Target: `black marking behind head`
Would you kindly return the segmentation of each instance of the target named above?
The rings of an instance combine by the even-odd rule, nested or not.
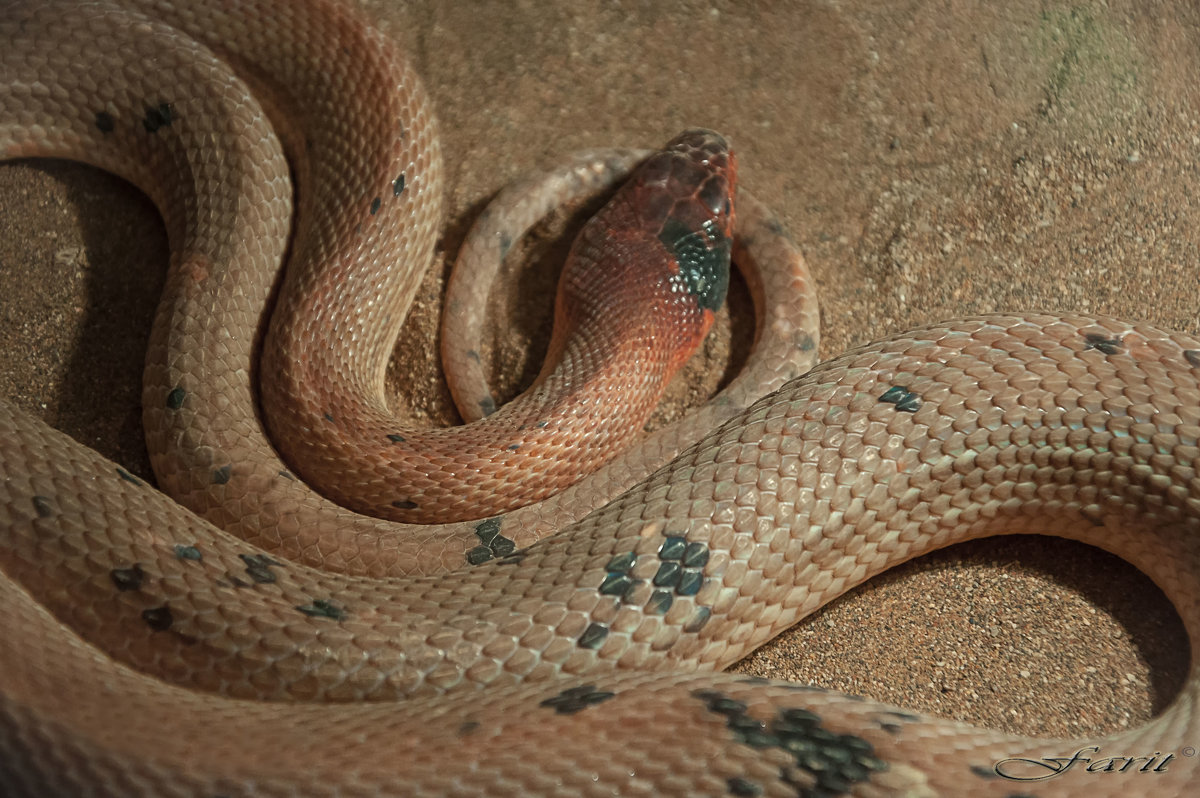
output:
[[[726,297],[729,281],[731,243],[713,221],[707,220],[703,222],[701,231],[693,231],[684,223],[673,218],[667,218],[658,237],[678,262],[679,272],[676,276],[688,293],[692,295],[700,308],[714,311],[718,310]]]

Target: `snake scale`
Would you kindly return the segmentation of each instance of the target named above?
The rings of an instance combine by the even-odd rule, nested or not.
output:
[[[895,564],[962,539],[1045,529],[1113,551],[1150,575],[1175,603],[1194,646],[1200,625],[1200,340],[1147,325],[1079,314],[997,314],[926,327],[856,349],[789,381],[813,346],[809,321],[782,317],[765,298],[804,278],[776,223],[746,195],[738,199],[742,260],[792,264],[754,276],[770,395],[732,384],[696,426],[700,439],[654,471],[681,443],[667,438],[568,490],[573,509],[552,504],[422,530],[339,511],[284,472],[255,415],[248,373],[259,322],[291,229],[291,181],[268,115],[297,163],[298,225],[288,264],[366,254],[376,269],[429,258],[439,209],[440,161],[428,103],[404,58],[346,7],[326,0],[179,3],[133,0],[121,3],[0,3],[0,156],[55,155],[88,161],[134,180],[162,209],[174,254],[146,368],[146,425],[158,480],[174,500],[46,425],[0,403],[0,787],[11,796],[475,795],[1006,796],[1189,794],[1197,777],[1186,748],[1200,740],[1200,671],[1195,667],[1177,699],[1150,724],[1103,739],[1046,742],[966,726],[811,687],[715,673],[837,595]],[[371,315],[364,307],[340,334],[377,358],[363,368],[368,380],[388,353],[387,335],[356,326]],[[300,98],[315,128],[290,129],[284,109]],[[194,38],[207,43],[244,76],[245,84]],[[613,485],[625,492],[590,512]]]

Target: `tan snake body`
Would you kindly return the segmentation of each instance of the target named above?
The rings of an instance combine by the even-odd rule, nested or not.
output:
[[[397,540],[382,522],[351,520],[280,475],[253,414],[246,372],[258,320],[288,235],[203,239],[215,227],[288,225],[291,190],[277,144],[256,118],[234,113],[206,129],[194,112],[241,108],[243,91],[218,62],[158,24],[97,5],[0,4],[0,155],[71,154],[134,178],[163,209],[174,255],[166,302],[148,360],[147,424],[161,484],[247,541],[222,531],[83,446],[0,403],[0,783],[6,795],[683,795],[920,796],[1187,795],[1198,775],[1186,748],[1200,740],[1200,670],[1168,709],[1148,725],[1106,739],[1050,742],[977,729],[811,688],[715,673],[830,599],[896,563],[959,540],[991,534],[1050,530],[1112,550],[1151,576],[1175,603],[1194,647],[1200,630],[1200,340],[1153,327],[1082,315],[994,315],[916,330],[843,354],[753,405],[715,410],[732,418],[612,502],[536,544],[552,523],[526,525],[519,510],[496,522],[514,547],[438,577],[393,576],[459,565],[475,531],[462,526],[426,561],[414,554],[422,534]],[[263,63],[317,63],[335,82],[366,69],[347,115],[316,107],[314,117],[342,136],[376,145],[364,163],[314,163],[329,173],[300,175],[301,231],[292,258],[318,257],[363,225],[372,258],[393,250],[427,258],[438,210],[436,145],[416,78],[388,42],[335,3],[133,3],[218,46],[239,41],[230,58],[243,64],[274,115],[288,99],[272,95]],[[224,261],[258,263],[267,275],[216,318],[177,311]],[[402,170],[405,225],[371,227],[373,192],[339,218],[307,195],[353,186],[359,174],[385,197]],[[1089,772],[1083,763],[1038,782],[1012,779],[1092,745],[1094,760],[1142,757],[1123,772]],[[774,223],[743,201],[739,223],[767,240]],[[130,153],[138,135],[106,136],[133,113],[144,128],[145,149]],[[769,325],[797,344],[809,341],[800,325],[776,319]],[[163,91],[203,85],[201,106]],[[317,148],[319,137],[288,140],[290,149]],[[262,530],[231,516],[247,506]]]

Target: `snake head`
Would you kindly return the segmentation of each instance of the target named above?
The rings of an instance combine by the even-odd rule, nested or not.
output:
[[[627,189],[637,195],[644,228],[652,231],[678,264],[677,280],[703,310],[716,311],[723,302],[728,285],[729,260],[735,215],[734,198],[736,179],[736,159],[726,140],[711,130],[694,129],[683,132],[644,162],[634,174]]]
[[[607,337],[633,350],[658,353],[652,357],[667,362],[666,377],[685,362],[704,340],[728,289],[734,215],[735,158],[724,138],[710,130],[686,130],[640,164],[607,205],[583,227],[573,246],[560,282],[554,332],[547,358],[561,350],[571,329],[618,329],[620,334]],[[595,342],[602,337],[591,333],[584,338]]]

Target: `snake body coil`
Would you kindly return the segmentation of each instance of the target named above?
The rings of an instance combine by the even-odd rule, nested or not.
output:
[[[146,369],[146,426],[158,478],[178,504],[90,450],[0,403],[0,788],[11,796],[573,795],[958,796],[1189,794],[1198,776],[1185,747],[1200,741],[1200,669],[1154,722],[1109,738],[1050,743],[957,724],[809,687],[715,673],[824,603],[882,570],[941,546],[984,535],[1047,530],[1109,549],[1151,575],[1175,604],[1195,647],[1200,626],[1200,340],[1146,325],[1082,315],[993,315],[924,328],[857,349],[783,385],[796,350],[812,350],[811,321],[767,316],[758,338],[791,342],[770,395],[745,408],[739,387],[698,423],[705,435],[655,473],[620,460],[600,481],[631,488],[595,511],[524,510],[424,533],[346,514],[306,488],[277,460],[258,422],[248,376],[260,321],[289,234],[292,190],[281,148],[248,88],[193,36],[241,67],[273,115],[299,105],[299,129],[273,118],[298,160],[300,227],[288,262],[422,262],[429,257],[439,210],[440,162],[429,109],[415,76],[391,44],[336,2],[126,3],[0,4],[0,157],[54,154],[86,160],[133,179],[162,208],[174,255]],[[365,309],[317,333],[336,373],[351,341],[368,354],[367,378],[377,374],[390,346]],[[746,252],[790,252],[766,212],[743,196],[737,222]],[[1108,773],[1077,766],[1047,775],[1044,759],[1093,747]],[[566,493],[592,507],[602,489],[584,481]],[[803,281],[800,267],[783,269],[784,283]],[[389,300],[407,306],[410,283]]]

